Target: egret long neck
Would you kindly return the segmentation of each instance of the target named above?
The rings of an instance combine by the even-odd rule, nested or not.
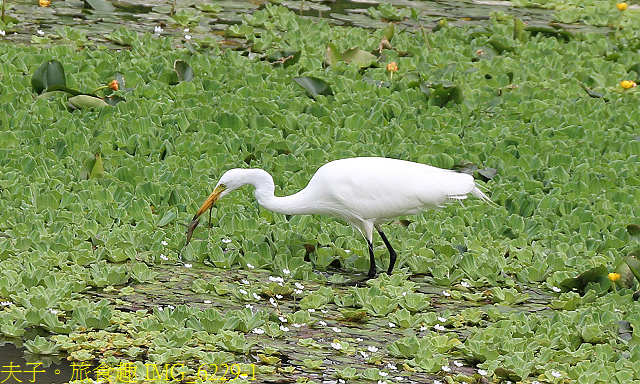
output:
[[[292,195],[280,197],[274,195],[275,189],[273,178],[267,172],[257,169],[253,179],[249,184],[253,185],[255,189],[254,195],[260,205],[266,209],[273,212],[292,215],[313,214],[317,213],[317,199],[310,195],[308,191],[304,189]]]

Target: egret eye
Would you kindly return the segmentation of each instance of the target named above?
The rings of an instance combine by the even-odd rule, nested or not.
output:
[[[227,187],[227,185],[223,183],[224,184],[220,184],[220,187],[226,189]]]

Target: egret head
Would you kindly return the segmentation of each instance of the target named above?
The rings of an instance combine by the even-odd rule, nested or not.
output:
[[[226,195],[230,192],[250,183],[250,173],[254,170],[240,169],[231,169],[224,173],[222,177],[221,177],[213,191],[198,210],[193,219],[195,220],[214,205],[216,201],[217,201]]]

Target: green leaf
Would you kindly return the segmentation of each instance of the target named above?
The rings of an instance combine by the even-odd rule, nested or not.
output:
[[[525,35],[524,37],[524,32],[525,24],[521,19],[515,18],[513,20],[514,23],[513,28],[514,28],[513,37],[514,40],[524,41]]]
[[[174,207],[165,213],[162,218],[160,218],[156,224],[156,226],[161,227],[162,227],[169,224],[175,220],[178,216],[178,212],[177,208]]]
[[[461,87],[448,81],[428,82],[420,82],[420,90],[428,96],[431,105],[432,104],[443,108],[450,100],[457,104],[461,103],[464,97]]]
[[[348,63],[354,63],[362,67],[366,67],[371,66],[373,61],[377,60],[377,57],[369,52],[363,50],[359,48],[353,48],[349,49],[342,53],[342,60]]]
[[[62,91],[72,95],[75,96],[83,94],[83,93],[77,90],[71,89],[67,87],[64,85],[59,84],[55,84],[50,86],[46,89],[46,92]],[[94,96],[96,95],[91,95]]]
[[[78,95],[73,97],[69,98],[69,103],[72,108],[77,109],[89,108],[90,109],[96,109],[101,108],[108,105],[103,99],[92,96],[86,95]]]
[[[638,282],[640,282],[640,260],[634,257],[624,257],[623,259],[628,266]]]
[[[88,178],[103,178],[104,176],[103,162],[101,156],[100,152],[95,153],[95,161],[90,174]]]
[[[95,10],[99,13],[109,13],[115,11],[116,9],[111,3],[105,0],[84,0],[84,8],[87,9],[91,9]]]
[[[336,64],[338,62],[342,60],[342,55],[338,50],[334,43],[328,43],[325,51],[324,60],[324,65],[327,66],[332,66]]]
[[[478,169],[478,174],[482,176],[482,177],[485,181],[490,180],[497,174],[497,169],[489,167],[487,167],[483,169]]]
[[[495,369],[494,374],[499,377],[502,378],[512,381],[521,381],[522,377],[512,370],[500,367],[499,367]]]
[[[558,37],[562,38],[566,41],[570,40],[574,35],[560,26],[552,26],[540,24],[528,24],[523,30],[528,31],[533,35],[537,35],[535,34],[541,33],[547,36],[554,37]]]
[[[96,157],[95,156],[91,156],[91,157],[85,160],[80,168],[79,173],[79,178],[82,180],[86,180],[90,178],[90,175],[92,171],[96,161]]]
[[[391,41],[395,33],[395,26],[393,23],[389,23],[387,26],[382,29],[383,36],[389,41]]]
[[[636,238],[640,240],[640,225],[633,224],[629,224],[626,229],[630,236]]]
[[[607,268],[603,265],[590,269],[573,278],[568,278],[562,281],[558,286],[566,290],[571,290],[575,289],[581,291],[586,287],[588,283],[597,282],[595,283],[602,281],[602,279],[607,279]]]
[[[292,79],[302,87],[314,98],[319,95],[324,95],[328,96],[333,95],[332,91],[329,84],[325,81],[321,79],[314,77],[303,77],[297,77]]]
[[[189,64],[182,60],[176,60],[174,63],[174,70],[177,75],[178,82],[187,81],[192,81],[194,78],[194,73],[192,69]]]
[[[33,91],[39,94],[53,85],[59,85],[66,86],[66,80],[63,66],[58,60],[49,60],[41,65],[34,73],[31,79],[31,83]]]

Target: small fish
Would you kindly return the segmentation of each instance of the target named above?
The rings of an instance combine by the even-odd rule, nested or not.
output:
[[[197,220],[192,220],[188,226],[187,227],[187,239],[185,245],[185,247],[189,244],[192,237],[195,229],[199,224],[199,220],[195,219]]]

